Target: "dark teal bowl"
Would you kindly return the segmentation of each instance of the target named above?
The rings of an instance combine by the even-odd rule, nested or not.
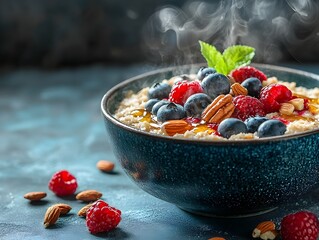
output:
[[[155,82],[167,79],[177,74],[188,73],[195,73],[200,65],[193,65],[158,70],[132,78],[110,89],[102,99],[101,106],[109,139],[113,145],[115,154],[128,176],[142,189],[154,196],[165,201],[172,203],[185,210],[203,215],[238,216],[262,213],[289,202],[294,201],[317,186],[319,181],[319,129],[289,136],[272,137],[257,140],[215,141],[180,139],[152,134],[135,129],[120,122],[112,116],[118,105],[128,90],[136,91]],[[276,76],[283,81],[293,81],[300,85],[310,88],[319,87],[319,76],[301,71],[268,65],[255,65],[269,76]]]

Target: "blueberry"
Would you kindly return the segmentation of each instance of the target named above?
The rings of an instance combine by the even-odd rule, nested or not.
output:
[[[253,133],[255,133],[260,125],[264,122],[270,119],[267,119],[269,118],[257,116],[255,117],[251,117],[245,120],[245,123],[247,127],[248,131],[248,132]]]
[[[190,96],[187,100],[184,105],[184,109],[186,112],[187,116],[194,117],[200,117],[204,109],[212,102],[211,98],[207,95],[203,93],[198,93]]]
[[[251,77],[252,78],[248,78],[240,84],[248,90],[248,95],[254,97],[258,98],[261,90],[262,89],[262,85],[261,81],[257,78]]]
[[[160,107],[164,105],[166,105],[170,103],[168,100],[160,100],[160,101],[153,105],[152,109],[151,111],[153,115],[157,115],[157,113]]]
[[[230,91],[230,84],[228,79],[225,75],[217,73],[213,74],[211,74],[205,77],[201,83],[204,93],[205,93],[213,99],[222,94],[228,94]]]
[[[170,103],[166,105],[160,107],[157,113],[157,120],[160,122],[164,122],[170,120],[176,120],[184,118],[186,115],[183,106],[174,103]]]
[[[171,90],[171,86],[169,84],[165,83],[156,83],[152,85],[148,92],[148,99],[152,99],[154,98],[159,99],[168,98],[169,94]]]
[[[198,72],[197,74],[197,78],[200,80],[203,80],[207,75],[216,73],[216,70],[213,68],[201,67]]]
[[[282,135],[286,132],[286,128],[287,129],[285,124],[279,120],[275,119],[271,119],[271,120],[266,121],[259,126],[257,132],[257,136],[261,138],[266,137],[277,136]]]
[[[144,109],[149,112],[151,112],[153,107],[156,103],[160,101],[159,99],[149,99],[145,104]]]
[[[246,124],[242,121],[236,118],[227,118],[220,123],[218,127],[218,131],[221,136],[225,138],[228,138],[234,135],[241,133],[246,133],[248,132]]]

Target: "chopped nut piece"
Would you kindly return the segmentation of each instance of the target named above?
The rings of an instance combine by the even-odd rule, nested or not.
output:
[[[294,107],[296,110],[303,110],[304,108],[304,99],[300,98],[296,98],[289,101],[289,103],[291,103]]]
[[[288,115],[292,115],[294,110],[295,109],[293,104],[289,103],[282,103],[280,107],[279,112],[282,114]]]

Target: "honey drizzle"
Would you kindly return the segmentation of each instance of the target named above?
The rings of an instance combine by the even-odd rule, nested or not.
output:
[[[304,99],[308,101],[309,112],[310,112],[314,115],[319,113],[319,98],[310,98],[306,96],[298,94],[294,94],[295,97],[296,95],[296,97]]]
[[[210,127],[209,126],[208,124],[199,124],[201,125],[193,126],[195,127],[191,130],[195,133],[205,132],[206,131],[209,135],[215,133],[216,131]]]

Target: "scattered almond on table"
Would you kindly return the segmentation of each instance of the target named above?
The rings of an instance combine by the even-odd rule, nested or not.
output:
[[[46,197],[48,195],[44,192],[28,192],[30,193],[26,193],[24,196],[24,198],[29,200],[32,201],[38,201]]]
[[[102,197],[102,193],[95,190],[86,190],[81,192],[76,195],[76,199],[79,200],[86,202],[96,201],[97,200]]]
[[[98,169],[104,172],[112,172],[114,168],[115,164],[113,162],[106,160],[102,160],[98,161],[96,165]]]
[[[91,204],[88,204],[82,208],[78,211],[77,215],[81,217],[86,217],[86,214],[88,210],[93,204],[94,203],[89,203]]]
[[[70,205],[63,203],[59,203],[55,204],[52,206],[56,206],[60,208],[60,215],[64,215],[68,213],[69,213],[72,208]]]
[[[47,210],[44,217],[44,224],[45,228],[49,228],[48,227],[55,224],[58,219],[60,215],[61,211],[59,207],[60,206],[56,206],[52,205],[54,206],[50,206]]]

